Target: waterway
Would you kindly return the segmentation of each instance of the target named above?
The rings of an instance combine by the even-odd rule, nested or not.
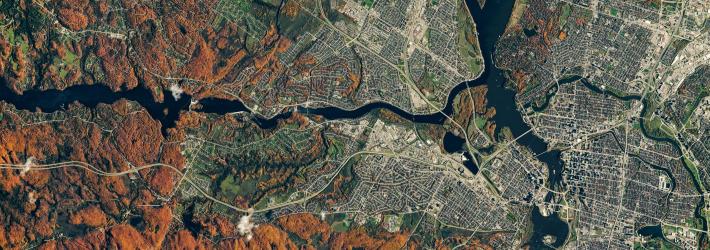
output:
[[[532,212],[532,217],[531,215],[533,229],[530,241],[527,243],[530,249],[551,249],[550,245],[556,249],[562,246],[566,241],[569,232],[569,228],[566,222],[560,220],[557,212],[555,212],[551,215],[543,216],[540,210],[541,209],[534,205]],[[545,237],[549,238],[548,242],[546,243]]]
[[[442,124],[447,120],[446,116],[453,114],[453,99],[462,91],[470,87],[486,85],[488,89],[487,94],[488,104],[496,109],[496,114],[492,119],[497,125],[496,134],[504,127],[509,128],[514,138],[518,138],[517,142],[526,147],[541,161],[547,165],[550,188],[554,189],[561,184],[562,164],[559,150],[549,150],[548,144],[541,138],[532,133],[528,133],[531,128],[523,119],[515,103],[515,91],[505,87],[506,77],[504,72],[495,66],[494,57],[496,43],[504,31],[514,4],[514,0],[487,0],[483,9],[476,0],[465,0],[476,24],[479,43],[484,60],[484,72],[476,79],[458,84],[452,89],[442,110],[431,114],[417,115],[409,113],[388,103],[377,102],[364,105],[353,110],[347,110],[335,107],[312,108],[308,107],[296,107],[297,112],[319,115],[327,119],[356,119],[376,110],[386,109],[410,121],[419,123]],[[78,102],[89,107],[94,107],[100,103],[112,103],[120,99],[135,101],[147,109],[151,116],[161,122],[163,134],[169,128],[174,126],[180,111],[189,109],[191,97],[183,94],[179,100],[172,99],[169,92],[165,92],[165,102],[154,101],[147,89],[139,88],[114,92],[102,85],[86,85],[71,87],[61,91],[55,90],[29,90],[20,95],[13,93],[3,81],[0,87],[0,100],[13,104],[18,108],[34,111],[38,109],[47,112],[59,110],[74,102]],[[528,245],[535,249],[548,247],[543,242],[543,236],[552,235],[556,240],[551,247],[562,247],[568,236],[568,225],[554,213],[548,217],[532,211],[533,233]],[[201,107],[197,111],[208,113],[222,114],[234,112],[251,112],[242,102],[237,101],[208,98],[199,101]],[[294,109],[289,109],[273,117],[268,118],[255,115],[253,119],[261,128],[271,129],[282,119],[290,117]],[[472,166],[471,154],[463,149],[463,155],[470,160],[463,161],[469,169],[476,174],[478,166]],[[552,195],[548,195],[546,202],[552,201]]]
[[[134,88],[130,90],[120,90],[116,92],[105,86],[101,85],[80,85],[69,87],[63,90],[29,90],[25,91],[21,94],[16,93],[10,89],[4,79],[0,77],[0,100],[14,105],[17,109],[33,111],[52,112],[66,109],[68,105],[77,102],[89,108],[94,108],[101,103],[110,104],[122,99],[138,102],[154,119],[161,121],[161,129],[164,135],[168,128],[174,127],[175,123],[178,118],[180,111],[188,108],[190,103],[190,97],[186,96],[177,100],[172,97],[171,92],[166,91],[163,93],[165,97],[163,102],[156,102],[150,92],[144,88]]]
[[[647,131],[644,118],[648,116],[648,111],[653,112],[649,108],[651,102],[647,99],[642,99],[643,107],[640,116],[643,119],[639,119],[641,131],[644,137],[657,141],[670,143],[678,152],[683,152],[679,142],[670,138],[655,136]],[[708,223],[707,219],[703,214],[703,209],[705,206],[705,196],[700,196],[700,200],[696,206],[694,213],[695,218],[702,221],[702,228],[703,232],[701,233],[698,241],[701,244],[707,240]],[[697,192],[702,194],[704,192],[701,186],[700,180],[696,180],[694,176],[691,175],[690,177]],[[688,165],[685,159],[686,155],[681,155],[680,159],[679,159],[688,172],[688,173],[692,173],[691,166]],[[675,183],[675,178],[672,179]]]
[[[474,174],[474,175],[478,173],[479,169],[474,160],[472,155],[466,149],[465,145],[466,141],[465,139],[453,134],[452,132],[446,132],[444,136],[443,141],[444,150],[448,153],[461,153],[464,158],[463,164],[470,172]]]

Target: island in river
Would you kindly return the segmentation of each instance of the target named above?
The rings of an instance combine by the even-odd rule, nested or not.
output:
[[[686,47],[703,51],[702,43],[669,42],[673,47],[651,50],[649,27],[619,21],[630,16],[626,5],[602,6],[595,11],[563,2],[487,0],[483,1],[286,1],[123,2],[118,3],[70,1],[50,4],[12,0],[2,4],[0,69],[3,73],[0,92],[0,194],[7,202],[0,207],[6,226],[0,228],[0,248],[174,248],[180,246],[212,248],[391,248],[558,248],[565,247],[706,246],[705,193],[706,181],[703,136],[708,135],[705,114],[708,73],[705,66],[667,76],[687,75],[679,86],[662,87],[679,92],[679,98],[644,90],[626,73],[680,68],[672,58]],[[580,57],[592,62],[581,65],[565,56],[578,50],[595,50],[583,41],[606,41],[613,38],[613,46],[632,47],[633,55],[620,48]],[[639,66],[619,59],[645,57],[651,58]],[[596,36],[608,30],[619,30],[623,35]],[[611,60],[595,56],[617,54]],[[629,36],[641,42],[628,43]]]

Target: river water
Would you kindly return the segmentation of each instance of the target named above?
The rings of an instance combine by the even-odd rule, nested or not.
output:
[[[375,110],[386,109],[412,122],[434,124],[443,124],[447,116],[453,114],[453,100],[461,91],[474,86],[487,85],[487,94],[488,104],[496,109],[496,115],[491,119],[497,124],[496,135],[503,126],[509,128],[515,138],[520,137],[517,142],[526,147],[541,161],[547,165],[550,188],[557,188],[561,183],[562,164],[559,151],[555,150],[548,151],[548,144],[541,138],[532,133],[527,133],[531,128],[523,119],[515,104],[515,91],[505,87],[506,78],[504,72],[495,66],[494,55],[496,43],[504,31],[514,4],[514,0],[487,0],[484,8],[480,8],[477,0],[467,0],[466,3],[470,10],[477,27],[479,45],[484,59],[484,72],[476,79],[456,85],[449,93],[445,107],[439,112],[421,115],[414,115],[388,103],[377,102],[367,104],[353,110],[346,110],[335,107],[312,108],[306,107],[296,107],[297,112],[323,116],[327,120],[342,119],[357,119]],[[115,92],[101,85],[85,85],[70,87],[62,91],[54,90],[29,90],[20,95],[13,93],[3,81],[0,85],[0,100],[10,103],[21,109],[34,111],[38,109],[48,112],[59,110],[74,102],[78,102],[88,107],[94,107],[100,103],[112,103],[120,99],[135,101],[147,109],[151,116],[161,122],[163,134],[169,128],[174,126],[180,112],[189,108],[191,96],[183,94],[179,100],[172,99],[169,91],[164,92],[166,97],[164,103],[156,102],[151,96],[149,91],[141,87]],[[557,240],[552,244],[553,248],[562,246],[568,237],[568,226],[555,212],[549,216],[543,216],[535,209],[531,215],[533,226],[533,233],[527,244],[535,249],[549,247],[542,242],[545,235],[552,235]],[[199,100],[201,108],[197,111],[208,113],[223,114],[234,112],[251,112],[242,102],[220,99],[208,98]],[[253,119],[260,127],[267,129],[274,128],[278,121],[290,117],[294,110],[287,110],[269,119],[255,115]],[[475,174],[478,170],[469,159],[467,166]],[[464,155],[470,159],[472,155],[464,151]],[[548,195],[546,201],[551,201],[553,195]]]

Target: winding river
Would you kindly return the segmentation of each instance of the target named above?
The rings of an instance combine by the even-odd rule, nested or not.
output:
[[[477,26],[478,40],[484,60],[484,70],[478,79],[457,84],[449,93],[445,107],[439,112],[421,115],[414,115],[388,103],[379,102],[367,104],[353,110],[346,110],[335,107],[309,108],[305,107],[297,107],[298,112],[323,116],[326,119],[353,119],[361,117],[375,110],[386,109],[410,121],[419,123],[442,124],[446,121],[446,116],[453,114],[453,100],[461,91],[473,86],[488,85],[487,97],[489,105],[496,109],[496,115],[492,118],[499,128],[506,127],[510,129],[514,137],[520,137],[517,142],[528,148],[543,162],[548,166],[550,188],[558,187],[561,181],[562,165],[559,150],[548,150],[548,144],[541,138],[532,133],[527,133],[531,128],[524,121],[515,104],[515,91],[505,87],[506,78],[504,72],[496,67],[493,61],[496,42],[504,32],[514,4],[514,0],[487,0],[484,8],[480,8],[477,0],[466,0],[467,5]],[[100,103],[112,103],[120,99],[125,99],[137,102],[147,110],[153,118],[161,121],[163,133],[174,126],[180,112],[189,108],[191,99],[190,95],[183,95],[178,101],[171,98],[170,92],[165,92],[164,102],[156,102],[148,90],[140,87],[129,90],[114,91],[102,85],[83,85],[70,87],[64,90],[30,90],[18,95],[9,89],[6,82],[0,82],[0,100],[13,104],[19,109],[34,111],[40,109],[45,112],[50,112],[63,109],[71,103],[78,102],[90,108]],[[543,217],[536,208],[532,213],[533,229],[532,237],[527,244],[535,249],[548,247],[543,242],[543,236],[552,235],[556,239],[550,246],[561,247],[568,237],[569,231],[567,223],[559,219],[557,212]],[[199,101],[201,107],[198,111],[207,113],[224,114],[234,112],[251,112],[244,104],[238,101],[207,98]],[[273,128],[280,120],[290,117],[293,111],[288,110],[269,119],[255,115],[253,119],[260,127],[267,129]],[[553,198],[549,196],[545,199],[549,201]],[[467,157],[472,157],[465,151]]]

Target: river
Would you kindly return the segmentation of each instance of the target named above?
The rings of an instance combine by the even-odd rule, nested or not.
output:
[[[465,0],[476,24],[479,43],[484,60],[484,70],[478,78],[471,81],[459,83],[449,93],[445,107],[439,112],[421,115],[414,115],[388,103],[378,102],[367,104],[353,110],[346,110],[335,107],[323,107],[319,108],[299,107],[294,108],[299,112],[322,116],[327,120],[342,119],[356,119],[376,110],[386,109],[412,122],[434,124],[444,124],[447,115],[453,114],[453,100],[461,91],[474,86],[486,85],[488,89],[487,94],[488,104],[496,109],[496,114],[492,119],[497,125],[496,134],[504,127],[509,128],[515,138],[520,137],[517,142],[526,147],[541,161],[547,165],[550,188],[554,189],[561,184],[562,164],[559,150],[548,150],[548,144],[541,138],[532,133],[527,133],[531,128],[523,119],[515,104],[515,91],[505,87],[506,78],[504,72],[495,66],[494,55],[496,43],[504,31],[511,14],[514,0],[487,0],[484,8],[480,8],[478,1]],[[85,85],[70,87],[62,91],[54,90],[29,90],[20,95],[14,93],[7,86],[6,82],[2,82],[0,88],[0,100],[13,104],[18,108],[33,111],[40,109],[46,113],[62,109],[74,102],[78,102],[88,107],[94,107],[100,103],[112,103],[120,99],[125,99],[138,102],[141,106],[145,107],[152,117],[160,121],[162,125],[161,131],[165,134],[167,129],[174,126],[180,112],[189,108],[191,97],[185,94],[178,100],[171,98],[170,92],[165,92],[164,102],[155,102],[149,91],[141,87],[115,92],[102,85]],[[552,235],[557,240],[550,246],[561,247],[566,240],[569,232],[567,223],[561,220],[556,212],[547,217],[534,210],[531,214],[533,224],[533,233],[527,244],[535,249],[546,248],[542,238],[546,235]],[[209,98],[199,100],[201,108],[196,110],[207,113],[224,114],[234,112],[251,112],[244,104],[238,101]],[[278,121],[292,116],[293,108],[270,118],[254,115],[253,120],[261,127],[267,129],[274,128]],[[467,167],[476,173],[478,166],[471,166],[473,161],[468,160]],[[472,158],[469,152],[463,151],[465,157]],[[552,201],[552,195],[547,195],[546,201]]]

